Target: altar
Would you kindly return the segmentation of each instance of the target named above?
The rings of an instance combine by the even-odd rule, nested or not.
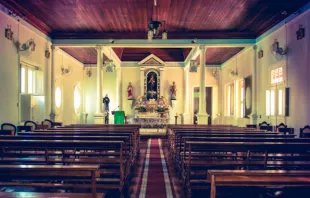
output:
[[[142,129],[157,129],[157,132],[162,131],[166,129],[166,125],[169,124],[169,107],[166,103],[164,98],[162,97],[161,96],[157,102],[155,99],[151,99],[147,100],[145,96],[140,96],[142,97],[139,97],[135,106],[135,115],[134,120],[135,124],[140,124]]]
[[[127,90],[128,94],[128,99],[134,102],[131,105],[134,111],[133,123],[142,125],[141,126],[140,134],[148,133],[152,135],[156,135],[160,133],[165,134],[167,130],[167,126],[170,122],[170,112],[172,112],[173,101],[176,102],[176,86],[174,81],[172,86],[168,88],[171,95],[163,94],[168,92],[163,88],[168,87],[163,84],[163,72],[165,65],[165,63],[157,57],[151,54],[139,63],[140,67],[140,80],[141,84],[140,89],[140,95],[134,101],[132,98],[133,92],[133,88],[130,82]]]

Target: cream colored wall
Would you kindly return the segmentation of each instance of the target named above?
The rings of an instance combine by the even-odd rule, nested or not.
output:
[[[208,67],[207,65],[205,77],[206,81],[205,87],[212,87],[212,116],[212,123],[215,124],[219,123],[219,119],[217,115],[219,110],[218,107],[219,105],[218,100],[219,102],[218,81],[219,75],[215,76],[211,73],[215,70],[219,70],[218,68]],[[193,120],[194,112],[193,113],[194,105],[193,101],[194,99],[194,88],[200,86],[200,69],[199,67],[197,73],[189,73],[189,104],[190,123],[193,124]]]
[[[19,73],[19,62],[21,61],[38,66],[43,70],[45,70],[49,67],[50,63],[50,59],[46,59],[44,55],[45,53],[45,49],[50,48],[51,43],[48,41],[44,35],[42,36],[38,34],[34,31],[23,25],[24,23],[19,22],[11,17],[10,17],[0,10],[0,28],[4,33],[4,29],[9,25],[14,33],[13,37],[15,41],[19,41],[21,44],[25,42],[30,39],[34,39],[36,44],[36,50],[30,54],[25,52],[20,52],[20,56],[17,52],[17,49],[12,41],[5,38],[4,35],[0,36],[0,41],[1,45],[0,52],[0,95],[2,96],[0,102],[0,107],[1,111],[0,118],[0,123],[9,122],[14,124],[18,124],[19,116],[19,110],[18,106],[19,100]],[[46,89],[48,85],[45,81],[45,102],[49,102],[49,100],[46,100],[48,95]],[[49,110],[46,106],[45,111],[46,117],[49,113],[48,110]]]
[[[257,50],[263,49],[264,53],[264,57],[260,59],[256,58],[257,68],[257,105],[258,123],[264,121],[270,122],[274,125],[284,122],[290,127],[295,128],[295,133],[299,133],[299,128],[309,124],[310,112],[310,107],[309,103],[310,93],[308,88],[310,72],[309,66],[310,42],[310,35],[309,31],[306,31],[306,36],[301,40],[296,40],[296,33],[301,23],[305,28],[310,27],[310,11],[308,11],[269,35],[265,38],[257,43]],[[266,117],[266,90],[270,88],[269,83],[270,76],[268,72],[270,68],[281,64],[286,65],[287,69],[286,86],[290,88],[289,105],[289,111],[290,113],[288,117]],[[222,66],[222,71],[221,90],[223,95],[225,95],[224,89],[226,84],[233,82],[229,75],[230,70],[238,66],[239,79],[252,75],[252,79],[254,80],[254,50],[252,47],[245,50],[228,61]],[[271,53],[270,47],[276,38],[279,42],[281,47],[288,46],[288,55],[279,60]],[[249,119],[244,119],[233,117],[223,117],[223,124],[233,124],[241,126],[253,122]],[[220,105],[223,110],[225,106],[224,99]],[[224,115],[224,111],[222,110],[221,114]],[[254,86],[254,82],[253,80],[252,86]]]
[[[259,95],[258,102],[258,114],[263,117],[259,121],[268,120],[274,125],[284,122],[290,127],[295,128],[295,133],[299,133],[299,128],[309,124],[310,112],[310,107],[309,103],[310,95],[308,84],[309,84],[310,68],[309,70],[310,52],[310,35],[309,31],[305,31],[306,35],[302,40],[296,40],[296,32],[301,24],[307,29],[310,25],[310,11],[308,11],[279,29],[258,43],[257,42],[258,49],[262,49],[265,53],[263,58],[257,60],[259,82],[258,91]],[[265,93],[269,86],[268,85],[266,77],[268,68],[280,63],[284,63],[287,68],[287,73],[286,86],[290,88],[289,105],[289,111],[290,113],[288,117],[279,117],[269,118],[265,116]],[[270,47],[275,38],[278,40],[281,47],[288,46],[288,55],[284,56],[282,60],[277,60],[270,52]]]
[[[140,68],[138,67],[122,67],[122,77],[121,81],[122,91],[122,107],[126,114],[127,115],[131,118],[134,114],[134,112],[132,108],[134,104],[133,105],[131,104],[135,102],[133,101],[128,99],[127,89],[129,82],[131,82],[134,89],[133,92],[133,98],[135,99],[143,94],[141,93],[140,92],[141,88],[140,87]]]
[[[87,119],[87,123],[94,123],[94,116],[96,112],[96,108],[97,100],[96,102],[97,92],[97,70],[96,65],[90,65],[92,66],[87,68],[91,68],[92,73],[91,77],[87,77],[86,71],[84,71],[84,78],[83,82],[84,88],[84,102],[85,100],[84,107],[84,111],[88,114]],[[112,111],[118,107],[117,100],[116,88],[117,86],[116,76],[116,72],[110,73],[105,72],[105,68],[103,68],[102,73],[102,99],[107,93],[110,100],[109,107],[111,112]],[[113,117],[114,116],[110,115],[110,123],[114,123]]]
[[[0,96],[1,94],[0,107],[1,111],[0,116],[0,123],[7,122],[18,124],[19,116],[19,110],[18,106],[19,100],[19,62],[23,62],[37,66],[44,71],[44,85],[45,107],[45,116],[34,121],[41,121],[45,118],[49,118],[50,110],[50,89],[51,85],[50,78],[51,68],[50,70],[51,62],[51,58],[47,59],[45,56],[45,50],[50,49],[51,43],[48,37],[43,34],[23,21],[19,22],[15,19],[5,14],[4,12],[0,11],[0,28],[4,33],[4,29],[9,25],[14,33],[13,37],[15,41],[18,41],[22,44],[30,39],[34,39],[36,46],[35,51],[31,53],[27,52],[23,52],[17,53],[17,50],[12,41],[8,40],[4,36],[0,36],[0,41],[1,45],[0,52]],[[64,65],[71,65],[73,69],[72,75],[65,77],[61,77],[60,68],[62,63],[61,58],[63,53],[60,49],[56,51],[55,59],[56,83],[60,83],[63,89],[63,108],[57,110],[58,114],[56,118],[58,121],[62,121],[67,124],[76,122],[76,116],[74,115],[73,100],[73,91],[74,85],[82,81],[83,77],[83,71],[82,64],[70,56],[64,53]]]
[[[60,87],[62,91],[62,103],[59,109],[56,106],[56,121],[60,121],[65,124],[80,123],[79,112],[75,113],[74,104],[74,89],[76,85],[80,85],[82,91],[83,87],[83,74],[84,72],[83,67],[84,65],[60,49],[56,49],[55,58],[55,88]],[[68,67],[72,68],[71,74],[67,75],[62,75],[61,67],[68,68]],[[83,106],[83,99],[82,104]]]
[[[86,75],[86,69],[84,72],[84,78],[83,83],[84,87],[83,91],[84,105],[84,111],[87,115],[87,123],[94,123],[94,116],[96,109],[96,90],[97,76],[96,69],[95,64],[94,66],[87,68],[90,69],[92,74],[90,77]]]
[[[225,107],[225,99],[226,97],[225,86],[229,84],[234,83],[237,87],[237,82],[251,75],[252,75],[252,79],[254,79],[253,72],[254,74],[254,62],[255,60],[254,55],[254,51],[253,47],[248,47],[250,48],[245,49],[235,56],[229,60],[222,66],[221,75],[222,75],[221,86],[222,102],[222,106],[220,114],[221,114],[222,123],[225,124],[232,124],[240,126],[245,126],[245,125],[250,123],[250,119],[241,118],[238,115],[238,108],[236,101],[235,103],[235,111],[234,111],[237,115],[231,116],[226,116]],[[238,77],[234,78],[230,76],[231,71],[237,71],[238,73]],[[236,88],[235,86],[235,97],[236,95]],[[254,97],[251,98],[254,99]]]

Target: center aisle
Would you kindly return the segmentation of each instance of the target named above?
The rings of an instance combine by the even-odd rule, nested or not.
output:
[[[150,198],[154,197],[159,198],[172,198],[173,196],[167,165],[162,148],[162,143],[161,139],[149,139],[148,144],[145,163],[144,166],[142,182],[139,197],[142,198]]]

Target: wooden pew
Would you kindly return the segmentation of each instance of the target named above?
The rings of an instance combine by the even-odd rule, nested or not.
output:
[[[55,187],[86,188],[91,189],[92,195],[93,198],[97,198],[96,185],[96,178],[100,177],[99,165],[75,166],[66,166],[34,165],[0,165],[0,186],[20,186],[43,187]],[[82,180],[89,183],[85,184],[80,184],[77,182]],[[57,180],[63,181],[58,183],[52,183],[49,181],[55,181]]]
[[[90,140],[94,138],[104,136],[105,137],[115,137],[119,136],[124,137],[128,137],[129,139],[129,149],[133,151],[133,156],[134,158],[138,156],[139,154],[139,146],[140,140],[139,142],[139,137],[133,135],[132,132],[116,132],[110,131],[106,132],[102,131],[93,131],[83,132],[63,131],[52,132],[50,131],[36,131],[34,132],[20,132],[19,131],[18,136],[63,136],[71,137],[76,136],[82,137],[83,136],[89,137],[93,137],[93,138],[89,138]],[[131,148],[132,145],[132,150]]]
[[[216,186],[245,186],[268,187],[272,187],[276,186],[287,187],[306,186],[310,186],[310,171],[281,171],[283,170],[278,171],[272,170],[273,171],[263,170],[209,170],[207,176],[207,182],[211,183],[211,191],[210,198],[216,198]]]
[[[207,184],[203,178],[205,178],[208,170],[213,169],[225,169],[229,170],[242,169],[259,169],[263,170],[267,169],[272,170],[276,169],[287,170],[299,169],[306,170],[310,170],[310,143],[298,142],[210,142],[186,141],[185,146],[185,151],[182,160],[182,167],[181,171],[184,184],[188,189],[188,195],[190,195],[192,189],[205,189]]]
[[[0,198],[86,198],[91,196],[90,194],[86,193],[45,193],[27,192],[0,192]],[[104,198],[106,194],[102,193],[97,193],[97,194],[96,198]]]
[[[124,185],[129,175],[129,171],[128,169],[130,161],[128,154],[123,141],[98,141],[70,140],[0,140],[1,149],[0,152],[0,163],[5,164],[53,164],[69,165],[92,164],[100,165],[100,169],[101,175],[97,186],[102,189],[109,190],[118,190],[122,193]]]
[[[0,130],[0,135],[9,135],[14,136],[14,130]]]
[[[296,136],[291,134],[289,135],[282,134],[269,132],[267,133],[248,132],[244,133],[240,132],[231,132],[225,133],[219,132],[221,133],[209,131],[210,132],[199,132],[195,133],[191,132],[180,132],[176,131],[176,134],[174,138],[171,138],[167,141],[169,141],[169,146],[171,151],[170,153],[172,158],[174,158],[176,154],[178,147],[179,149],[182,143],[182,139],[186,137],[199,137],[203,138],[214,137],[229,138],[231,137],[246,138],[293,138]]]

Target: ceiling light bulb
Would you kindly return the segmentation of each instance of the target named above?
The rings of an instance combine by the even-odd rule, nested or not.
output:
[[[165,30],[162,34],[162,40],[167,40],[167,32]]]

